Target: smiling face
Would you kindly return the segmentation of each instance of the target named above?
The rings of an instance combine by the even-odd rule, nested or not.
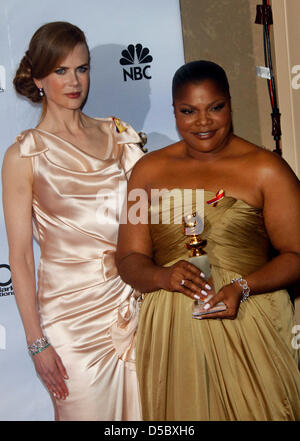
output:
[[[174,98],[174,111],[178,130],[187,145],[188,151],[191,156],[197,157],[203,153],[212,153],[219,152],[226,144],[231,132],[231,114],[230,99],[228,95],[220,90],[215,82],[211,80],[205,80],[200,83],[188,83],[180,89]]]
[[[55,67],[54,71],[45,77],[39,80],[35,79],[35,83],[38,88],[43,88],[47,101],[47,106],[52,108],[56,106],[74,110],[79,109],[84,101],[87,95],[89,84],[89,54],[86,45],[81,43],[76,45],[72,51]]]

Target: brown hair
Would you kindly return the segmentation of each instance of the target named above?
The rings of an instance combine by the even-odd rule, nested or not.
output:
[[[44,107],[43,114],[46,107],[46,97],[40,96],[39,91],[33,79],[41,79],[50,74],[77,44],[84,44],[88,47],[84,33],[77,27],[67,22],[52,22],[44,25],[37,30],[30,41],[29,47],[21,61],[13,81],[16,91],[20,94],[26,97],[33,102],[43,102]]]

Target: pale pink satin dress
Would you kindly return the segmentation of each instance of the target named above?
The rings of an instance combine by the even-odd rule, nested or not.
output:
[[[38,299],[43,331],[61,358],[69,376],[66,382],[69,392],[67,400],[55,400],[57,420],[141,420],[138,386],[135,367],[135,333],[137,324],[138,308],[133,289],[122,281],[117,272],[114,260],[117,240],[120,205],[125,194],[127,178],[134,164],[143,154],[137,143],[141,142],[139,136],[129,125],[122,123],[126,130],[119,133],[112,118],[99,118],[99,150],[101,160],[91,156],[72,144],[53,134],[37,129],[26,130],[17,137],[22,157],[31,157],[33,169],[33,218],[41,252],[41,257],[38,272]]]

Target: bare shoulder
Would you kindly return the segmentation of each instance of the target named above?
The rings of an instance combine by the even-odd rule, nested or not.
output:
[[[277,153],[271,151],[263,147],[258,146],[240,138],[236,141],[238,142],[239,150],[241,153],[241,158],[244,159],[253,171],[257,178],[273,180],[274,178],[275,180],[288,178],[296,181],[298,180],[295,174],[287,162]]]
[[[179,143],[175,143],[166,147],[150,152],[143,156],[135,165],[132,172],[132,178],[139,176],[148,181],[148,183],[153,180],[162,173],[164,169],[170,165],[170,161],[178,155],[180,150]]]
[[[154,164],[154,163],[159,167],[161,163],[164,163],[177,157],[181,151],[180,144],[182,143],[179,142],[172,144],[163,148],[150,152],[139,161],[140,167],[142,163],[144,168],[144,166],[149,166]]]
[[[20,156],[19,144],[17,141],[7,148],[7,149],[4,156],[4,159],[12,160]]]
[[[97,117],[92,117],[84,113],[80,114],[82,115],[84,122],[88,127],[94,127],[92,126],[98,127],[99,125],[99,123],[108,123],[112,121],[112,118],[106,117],[107,118]]]
[[[13,143],[5,152],[2,167],[2,175],[3,179],[9,179],[20,181],[24,176],[31,179],[32,175],[32,170],[31,159],[27,158],[21,157],[20,152],[20,147],[18,142]]]
[[[16,142],[10,146],[6,151],[4,155],[3,164],[3,169],[14,167],[19,161],[20,155],[19,145],[18,142]]]
[[[253,160],[256,165],[258,176],[265,180],[268,180],[269,182],[285,180],[287,179],[294,182],[299,184],[299,180],[290,166],[283,157],[276,153],[263,148],[259,148],[253,155]]]

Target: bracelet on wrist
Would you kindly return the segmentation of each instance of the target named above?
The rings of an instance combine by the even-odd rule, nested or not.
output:
[[[242,293],[241,303],[246,301],[248,298],[250,294],[250,289],[246,280],[240,277],[238,278],[236,278],[232,279],[231,283],[233,284],[233,283],[237,282],[242,289],[241,295]]]
[[[29,353],[33,356],[41,352],[45,349],[50,346],[50,344],[47,338],[48,337],[42,336],[29,345],[28,346]]]

